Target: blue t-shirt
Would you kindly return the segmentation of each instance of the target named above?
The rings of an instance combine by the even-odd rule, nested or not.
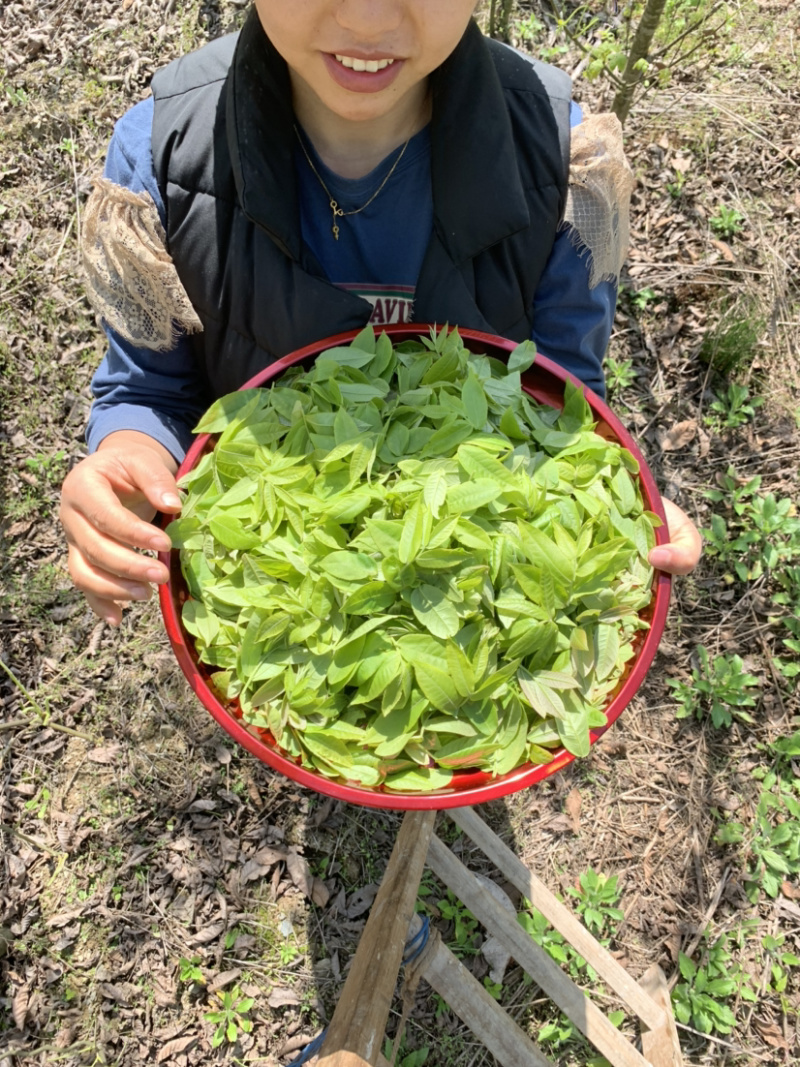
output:
[[[314,174],[298,143],[295,152],[302,234],[332,284],[346,288],[369,300],[374,307],[372,323],[377,326],[406,321],[411,317],[415,287],[433,225],[428,127],[413,136],[398,163],[399,148],[367,175],[353,180],[342,178],[326,167],[306,138],[303,142],[320,177]],[[157,352],[132,345],[107,327],[109,348],[92,382],[94,401],[87,429],[89,451],[94,451],[105,436],[119,430],[138,430],[159,441],[179,461],[192,441],[192,430],[208,401],[200,393],[197,360],[185,335],[170,352]],[[616,286],[605,281],[590,290],[587,257],[575,247],[569,226],[559,232],[535,296],[533,340],[538,350],[575,375],[598,394],[605,396],[602,362],[611,331],[616,301]],[[153,168],[151,137],[154,104],[151,98],[130,109],[116,125],[106,158],[105,178],[134,192],[149,192],[164,222],[165,211]],[[330,196],[346,213],[363,206],[397,164],[377,197],[358,213],[337,218],[338,240],[333,240]],[[581,121],[580,109],[573,104],[572,125]]]

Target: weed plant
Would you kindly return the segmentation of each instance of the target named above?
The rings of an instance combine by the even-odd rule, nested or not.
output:
[[[679,969],[683,981],[677,985],[672,995],[673,1010],[678,1021],[690,1026],[704,1034],[729,1034],[736,1024],[736,1016],[727,1002],[735,995],[752,1002],[757,1000],[757,993],[752,987],[738,964],[734,962],[730,949],[730,935],[725,934],[706,946],[701,962],[697,964],[682,952],[679,956]]]
[[[620,896],[616,875],[610,876],[597,873],[590,868],[579,877],[579,888],[569,887],[566,892],[575,899],[578,912],[589,930],[596,938],[608,940],[616,926],[624,917],[622,912],[616,906]]]
[[[632,360],[628,359],[617,360],[610,356],[605,359],[605,373],[606,383],[609,395],[614,397],[634,383],[637,377]]]
[[[675,716],[679,719],[693,717],[700,719],[710,717],[715,727],[730,727],[734,719],[752,724],[753,718],[745,709],[754,707],[757,703],[752,691],[760,686],[759,678],[744,671],[742,658],[737,655],[719,655],[711,662],[707,649],[703,646],[697,646],[696,651],[698,666],[692,668],[692,683],[673,678],[668,680],[668,685],[672,688],[681,705]]]
[[[709,218],[709,224],[713,233],[718,237],[728,240],[741,234],[745,220],[743,215],[737,210],[726,205],[720,205],[714,215]]]
[[[750,903],[757,903],[762,892],[772,899],[777,898],[784,880],[796,878],[800,871],[800,782],[796,778],[784,779],[775,772],[757,768],[754,775],[763,777],[761,791],[754,818],[748,825],[734,820],[726,822],[715,836],[716,843],[738,845],[745,864],[744,885]]]
[[[711,366],[714,372],[726,378],[751,367],[756,357],[759,343],[765,327],[765,320],[762,310],[752,297],[748,296],[731,301],[726,299],[720,306],[716,323],[710,326],[703,340],[699,353],[700,360]]]
[[[212,1048],[217,1048],[225,1041],[232,1043],[236,1042],[240,1030],[245,1033],[250,1033],[253,1028],[253,1024],[249,1017],[249,1013],[253,1006],[255,1000],[250,997],[244,997],[238,985],[229,990],[218,991],[217,995],[221,1005],[219,1009],[204,1014],[204,1020],[214,1025],[215,1029],[211,1041]]]
[[[701,531],[706,539],[706,549],[709,555],[716,557],[725,565],[732,568],[736,578],[743,582],[755,580],[768,572],[774,572],[780,564],[800,557],[800,523],[793,500],[789,498],[778,498],[772,493],[755,495],[760,483],[760,476],[756,476],[743,486],[739,484],[734,470],[729,468],[722,490],[710,490],[705,494],[707,499],[728,504],[730,513],[728,519],[718,512],[712,515],[710,527]],[[724,576],[729,583],[735,579],[728,571]]]
[[[704,419],[705,424],[716,431],[723,429],[736,429],[750,421],[754,417],[756,409],[763,405],[764,401],[763,397],[750,397],[747,387],[732,382],[725,390],[715,394],[715,399],[709,404],[709,412]]]

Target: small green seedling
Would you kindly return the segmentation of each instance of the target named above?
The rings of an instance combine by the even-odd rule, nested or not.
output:
[[[25,458],[25,465],[28,471],[42,483],[55,485],[59,484],[63,479],[64,472],[63,468],[66,455],[65,451],[59,451],[53,454],[39,452],[34,456]]]
[[[551,1045],[554,1050],[559,1050],[576,1036],[577,1032],[569,1018],[562,1014],[557,1020],[546,1023],[539,1029],[537,1037],[538,1041]]]
[[[757,492],[761,484],[761,476],[757,475],[752,478],[748,478],[738,475],[733,466],[728,466],[726,473],[717,475],[717,481],[719,488],[706,491],[703,496],[712,502],[722,504],[725,509],[732,512],[739,517],[743,516],[751,505],[750,500]]]
[[[800,730],[787,737],[782,737],[773,742],[769,742],[757,747],[767,750],[775,759],[779,774],[785,773],[788,778],[793,775],[790,761],[800,759]]]
[[[397,1057],[395,1061],[395,1067],[423,1067],[426,1063],[430,1050],[427,1046],[409,1052],[406,1047],[404,1034],[400,1042],[400,1046]],[[391,1062],[393,1053],[393,1041],[388,1038],[385,1041],[383,1054],[386,1060]]]
[[[45,819],[51,798],[51,791],[46,787],[42,787],[35,796],[25,802],[24,807],[29,812],[37,819]]]
[[[201,956],[194,956],[190,958],[181,957],[179,961],[179,973],[180,981],[185,984],[193,984],[191,983],[205,984],[205,978],[200,968]]]
[[[545,916],[528,901],[525,901],[526,910],[517,914],[517,922],[534,942],[546,951],[553,960],[565,966],[573,980],[585,975],[591,981],[597,980],[597,974],[589,964],[557,930],[551,926]]]
[[[675,181],[666,183],[667,192],[673,200],[680,200],[683,194],[686,178],[686,173],[676,169],[675,174],[676,174]]]
[[[478,949],[474,942],[478,924],[474,916],[455,896],[449,889],[446,898],[437,901],[437,906],[443,918],[454,923],[454,941],[449,945],[454,954],[459,957],[477,954]]]
[[[725,239],[733,238],[742,232],[745,218],[738,210],[721,204],[716,213],[709,218],[709,225],[716,236]]]
[[[637,375],[631,359],[617,360],[610,356],[605,359],[605,375],[607,387],[610,394],[617,394],[630,386],[636,380]]]
[[[5,89],[6,95],[12,106],[23,106],[27,104],[29,100],[29,95],[23,87],[15,88],[10,88],[6,85]]]
[[[502,995],[502,982],[494,982],[488,975],[484,977],[483,982],[484,987],[494,1000],[499,1001]]]
[[[786,989],[791,968],[800,967],[800,958],[793,953],[784,949],[785,935],[775,937],[768,935],[762,939],[762,946],[768,954],[770,961],[770,987],[774,992],[783,993]]]
[[[742,657],[722,655],[715,657],[712,664],[705,646],[697,646],[696,653],[699,665],[692,668],[692,683],[687,683],[677,679],[668,679],[668,685],[673,688],[681,706],[676,714],[677,718],[695,717],[699,719],[710,716],[715,727],[729,727],[735,719],[749,723],[753,722],[752,716],[744,709],[757,705],[751,690],[760,686],[759,679],[743,670]]]
[[[763,768],[758,768],[763,773],[762,790],[753,821],[746,827],[741,823],[733,821],[724,824],[713,839],[719,844],[740,844],[747,863],[745,874],[745,891],[751,903],[757,903],[761,890],[773,899],[777,898],[783,882],[800,874],[800,802],[794,792],[793,779],[786,783],[773,771],[763,772]]]
[[[226,1040],[230,1043],[234,1043],[238,1039],[239,1030],[245,1033],[250,1033],[253,1028],[253,1024],[248,1015],[254,1003],[254,999],[250,997],[244,997],[238,985],[227,991],[217,991],[217,996],[221,1003],[221,1009],[204,1013],[204,1020],[210,1023],[216,1027],[211,1040],[212,1048],[217,1048]]]
[[[791,655],[787,657],[775,657],[772,662],[786,678],[793,679],[800,675],[800,566],[793,564],[782,566],[775,575],[779,588],[772,596],[772,602],[780,611],[780,615],[771,621],[782,625],[789,635],[782,638],[782,644]]]
[[[766,572],[774,572],[779,564],[800,556],[800,521],[796,514],[796,508],[791,498],[776,498],[772,492],[762,496],[753,496],[745,502],[740,498],[736,516],[727,520],[717,513],[712,515],[710,528],[701,531],[707,541],[708,554],[719,557],[723,563],[732,563],[736,578],[742,581],[754,581]],[[729,583],[735,580],[731,573],[723,576]],[[713,499],[719,491],[713,490],[706,495]]]
[[[279,951],[280,959],[281,964],[285,966],[294,961],[300,954],[300,952],[296,945],[291,945],[288,941],[281,944]]]
[[[577,901],[577,908],[587,928],[597,937],[609,936],[613,931],[613,926],[624,918],[623,912],[615,906],[619,899],[620,891],[617,887],[617,876],[608,876],[597,873],[590,868],[579,877],[580,888],[569,887],[566,892]]]
[[[738,965],[733,962],[728,947],[728,935],[724,935],[706,947],[703,962],[696,964],[681,951],[679,958],[679,970],[684,981],[678,984],[672,994],[672,1002],[676,1019],[682,1024],[691,1026],[705,1035],[715,1032],[728,1035],[736,1024],[736,1018],[726,1002],[730,997],[738,993],[743,999],[753,1001],[757,999],[757,995],[750,986]]]
[[[648,286],[642,289],[632,292],[631,297],[631,304],[638,310],[645,311],[648,305],[657,299],[657,292]]]
[[[715,394],[715,398],[709,405],[710,414],[703,419],[707,426],[714,428],[735,429],[745,424],[754,417],[756,409],[762,406],[764,402],[764,397],[750,397],[749,391],[745,386],[731,383],[724,392]]]

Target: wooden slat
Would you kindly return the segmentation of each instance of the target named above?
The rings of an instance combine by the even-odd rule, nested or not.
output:
[[[536,1046],[453,953],[437,938],[434,949],[425,959],[418,972],[448,1004],[503,1067],[552,1067],[551,1061],[542,1054]],[[419,929],[421,922],[416,915],[409,932],[412,937]]]
[[[379,890],[373,905],[320,1053],[320,1059],[331,1067],[355,1067],[359,1057],[369,1065],[375,1065],[382,1051],[387,1021],[409,925],[414,912],[416,898],[436,815],[436,811],[412,812],[405,815]],[[350,1059],[332,1059],[334,1054],[350,1053]]]
[[[315,1067],[372,1067],[368,1061],[353,1053],[346,1051],[340,1051],[324,1057],[320,1059],[315,1060]],[[381,1067],[380,1061],[376,1061],[376,1067]],[[381,1055],[381,1060],[386,1063]]]
[[[472,808],[459,808],[447,812],[458,827],[464,831],[505,876],[545,917],[590,964],[607,983],[650,1030],[655,1031],[666,1025],[666,1016],[659,1004],[646,994],[633,978],[589,932],[574,915],[493,832]]]
[[[499,939],[540,987],[609,1061],[615,1067],[649,1067],[648,1063],[591,1001],[564,973],[548,954],[525,933],[512,915],[508,913],[438,838],[434,835],[431,839],[427,864],[493,935]]]
[[[641,1038],[644,1055],[652,1067],[684,1067],[678,1032],[672,1011],[670,994],[667,980],[663,971],[657,964],[653,964],[639,980],[642,990],[664,1009],[665,1023],[663,1027],[651,1030],[643,1028]]]
[[[313,1060],[314,1067],[373,1067],[360,1057],[352,1053],[346,1052],[338,1052],[320,1059]],[[389,1061],[380,1053],[375,1062],[375,1067],[389,1067]]]

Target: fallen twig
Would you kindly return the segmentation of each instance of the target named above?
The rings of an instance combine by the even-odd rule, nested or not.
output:
[[[8,833],[27,844],[31,847],[48,853],[53,856],[58,856],[62,854],[58,851],[53,849],[49,846],[30,837],[3,821],[0,821],[0,832],[4,832]]]
[[[0,665],[18,690],[24,695],[26,699],[41,718],[41,725],[62,733],[79,738],[94,745],[95,739],[88,735],[52,721],[49,713],[44,710],[33,697],[24,685],[17,677],[8,665],[0,657]]]

